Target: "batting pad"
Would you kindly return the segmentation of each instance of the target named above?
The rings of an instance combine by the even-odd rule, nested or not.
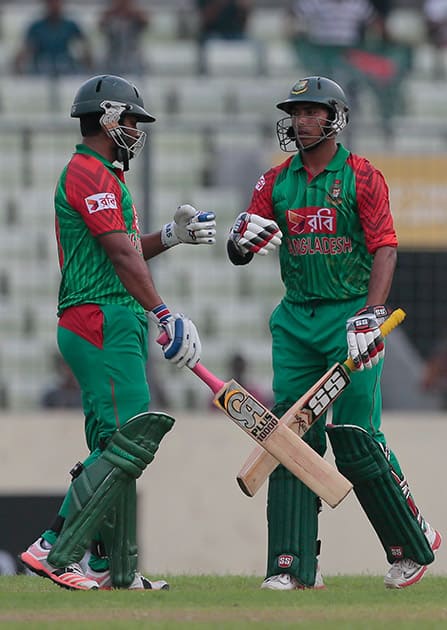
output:
[[[108,559],[112,583],[115,588],[128,588],[133,580],[137,569],[138,555],[136,524],[136,480],[130,479],[127,484],[126,491],[121,493],[112,509],[107,515],[100,530]]]
[[[430,564],[435,558],[429,543],[397,480],[398,476],[394,472],[381,447],[365,430],[353,425],[327,425],[326,430],[332,446],[337,467],[353,484],[355,493],[383,546],[390,563],[407,557],[422,565]]]
[[[106,447],[96,461],[86,468],[72,481],[69,510],[62,529],[48,556],[48,560],[54,567],[63,567],[81,560],[93,537],[100,528],[104,518],[115,506],[121,494],[126,493],[130,481],[134,482],[153,459],[162,438],[173,427],[174,419],[167,415],[159,413],[142,413],[131,419],[111,436]]]
[[[314,586],[317,564],[318,544],[317,540],[318,524],[319,498],[313,492],[284,467],[280,465],[270,476],[269,480],[267,510],[268,530],[268,561],[266,578],[278,574],[287,573],[293,575],[303,586]]]

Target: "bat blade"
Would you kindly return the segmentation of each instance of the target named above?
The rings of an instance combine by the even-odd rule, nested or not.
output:
[[[276,462],[280,462],[331,507],[335,507],[345,498],[352,488],[352,484],[333,466],[318,454],[284,423],[275,416],[236,381],[230,380],[217,392],[214,398],[214,404],[260,445],[261,450],[272,457]],[[206,383],[203,366],[199,365],[199,375]]]
[[[349,373],[356,368],[350,357],[343,364],[337,363],[328,370],[282,417],[281,421],[301,436],[323,415],[349,384],[350,380]],[[263,449],[256,447],[250,454],[237,475],[237,481],[242,491],[248,496],[253,497],[277,466],[278,462],[274,457]],[[395,309],[381,327],[382,336],[386,336],[403,321],[406,315],[402,309]]]

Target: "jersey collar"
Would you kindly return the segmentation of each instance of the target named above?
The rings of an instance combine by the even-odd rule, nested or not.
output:
[[[337,143],[337,151],[329,163],[325,168],[326,171],[338,171],[346,161],[350,153],[341,143]],[[297,153],[295,157],[292,159],[291,168],[297,171],[304,168],[301,153]]]
[[[75,148],[76,148],[76,153],[87,155],[94,157],[101,162],[108,168],[114,172],[118,174],[118,173],[123,170],[118,168],[103,156],[97,152],[88,147],[84,144],[77,144]]]

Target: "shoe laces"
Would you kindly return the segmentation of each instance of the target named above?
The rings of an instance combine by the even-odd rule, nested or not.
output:
[[[417,563],[413,560],[409,558],[405,558],[394,562],[390,570],[390,577],[397,577],[403,574],[414,572],[415,570],[419,569],[421,565]]]
[[[73,563],[69,565],[64,569],[68,572],[71,572],[76,573],[82,575],[84,575],[84,571],[82,569],[80,564],[78,563]]]

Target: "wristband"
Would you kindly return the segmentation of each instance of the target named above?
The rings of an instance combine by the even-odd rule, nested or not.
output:
[[[180,241],[175,233],[174,228],[175,223],[174,221],[164,225],[161,230],[161,242],[165,248],[169,248],[176,245],[180,243]]]
[[[162,303],[150,310],[149,314],[151,318],[157,325],[162,326],[172,317],[171,313],[168,307],[163,303]]]

